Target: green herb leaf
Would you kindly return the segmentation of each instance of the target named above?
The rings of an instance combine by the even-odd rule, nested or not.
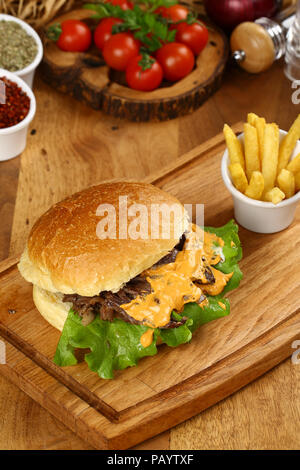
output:
[[[174,42],[175,40],[176,32],[178,31],[174,30],[170,30],[169,32],[168,30],[167,39],[166,37],[167,42]]]
[[[95,11],[95,15],[91,18],[100,19],[108,17],[112,17],[123,18],[123,14],[126,12],[118,5],[113,5],[109,3],[98,3],[96,4],[88,3],[83,5],[83,8]]]
[[[172,6],[178,3],[178,0],[135,0],[136,3],[144,5],[149,9],[152,11],[154,11],[161,6],[168,7]]]
[[[107,17],[113,17],[122,19],[123,23],[113,26],[112,31],[113,34],[126,31],[131,31],[136,39],[140,40],[148,50],[149,53],[158,50],[166,40],[168,42],[175,40],[176,31],[169,31],[168,26],[168,20],[153,11],[160,6],[167,6],[168,0],[158,0],[153,1],[147,0],[148,9],[142,8],[137,4],[135,4],[133,9],[123,10],[119,6],[115,6],[109,3],[85,4],[84,8],[95,11],[93,18],[101,19]]]

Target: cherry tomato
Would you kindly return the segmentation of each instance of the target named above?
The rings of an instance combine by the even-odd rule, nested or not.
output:
[[[205,26],[198,23],[189,24],[185,23],[182,23],[177,26],[176,41],[177,41],[186,45],[192,50],[195,55],[197,55],[203,50],[206,45],[208,41],[209,34],[207,29]]]
[[[170,19],[174,22],[176,22],[184,20],[188,17],[189,10],[185,7],[181,5],[177,4],[170,7],[159,7],[155,12],[160,14],[164,17]]]
[[[90,47],[92,39],[92,34],[88,26],[83,22],[78,20],[72,19],[62,21],[61,26],[62,31],[57,42],[58,47],[64,51],[77,52],[81,52],[85,51]]]
[[[170,81],[176,81],[181,79],[187,75],[191,72],[194,66],[195,60],[194,55],[190,48],[183,44],[175,42],[166,44],[157,52],[156,57],[158,61],[162,66],[165,78]]]
[[[110,17],[112,18],[106,18],[101,21],[97,27],[94,32],[94,41],[96,46],[101,50],[103,49],[104,44],[112,35],[112,28],[115,24],[119,24],[123,22],[121,19]]]
[[[130,59],[138,55],[139,53],[140,43],[134,38],[132,34],[128,33],[118,33],[111,36],[111,38],[106,41],[103,48],[103,56],[107,64],[112,68],[121,71],[125,70]]]
[[[116,6],[116,5],[120,6],[122,10],[124,10],[133,9],[133,5],[130,1],[126,0],[108,0],[107,4],[108,3],[112,3],[111,4]]]
[[[155,61],[152,63],[150,68],[143,70],[139,63],[142,59],[141,55],[135,57],[130,60],[126,69],[126,80],[129,86],[134,89],[142,91],[151,91],[157,88],[160,84],[163,78],[163,71],[161,65],[154,59],[151,56],[151,59]]]

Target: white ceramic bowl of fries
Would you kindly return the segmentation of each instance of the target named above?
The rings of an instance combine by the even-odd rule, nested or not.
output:
[[[240,225],[251,231],[259,233],[275,233],[287,228],[293,221],[297,205],[300,200],[300,140],[300,114],[288,133],[277,128],[275,124],[267,125],[269,130],[263,133],[265,142],[261,144],[262,157],[261,162],[261,168],[255,168],[255,156],[253,164],[251,152],[258,147],[255,143],[251,146],[251,139],[248,135],[250,115],[255,116],[251,113],[248,117],[248,122],[244,127],[245,132],[239,135],[234,143],[231,129],[225,126],[224,131],[228,147],[224,153],[222,160],[221,169],[223,180],[233,199],[235,218]],[[240,157],[240,164],[234,154],[235,150],[239,151],[239,146],[245,152],[244,161],[244,167]],[[274,139],[277,143],[272,141],[268,142],[269,134],[277,135]],[[278,157],[276,162],[276,144]],[[258,137],[257,142],[259,148],[260,143]],[[246,158],[246,150],[248,146],[248,154]],[[252,166],[252,173],[249,171]],[[244,142],[249,139],[248,143]]]

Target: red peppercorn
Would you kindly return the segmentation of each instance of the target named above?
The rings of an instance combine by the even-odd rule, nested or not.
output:
[[[5,128],[13,126],[17,124],[23,120],[27,115],[29,111],[30,107],[30,99],[24,91],[15,83],[9,80],[5,77],[0,77],[0,81],[4,82],[5,86],[5,104],[0,104],[0,128]]]

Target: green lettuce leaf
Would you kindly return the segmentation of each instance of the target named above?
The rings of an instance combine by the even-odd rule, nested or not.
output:
[[[157,329],[159,335],[163,343],[166,343],[168,346],[173,347],[186,343],[190,341],[192,337],[192,332],[191,330],[193,322],[193,318],[189,318],[184,325],[171,329]],[[180,315],[173,311],[172,316],[173,320],[180,321],[182,318],[183,314]]]
[[[66,320],[54,359],[55,364],[62,366],[67,366],[76,364],[75,348],[85,349],[89,348],[90,352],[85,355],[85,360],[92,371],[97,372],[99,376],[106,379],[113,378],[113,370],[121,370],[137,364],[138,360],[145,356],[151,356],[157,353],[156,343],[157,331],[154,332],[154,338],[152,344],[144,349],[140,342],[141,335],[149,329],[146,326],[130,324],[118,319],[111,322],[102,320],[97,316],[93,322],[86,326],[82,326],[80,317],[71,309]]]
[[[213,267],[221,271],[226,274],[233,272],[234,273],[230,280],[225,287],[221,295],[223,296],[229,291],[234,289],[238,287],[243,275],[237,263],[242,259],[242,250],[240,241],[238,235],[238,227],[236,223],[232,220],[222,227],[218,228],[209,227],[205,227],[205,231],[216,234],[218,237],[222,238],[224,242],[224,246],[222,247],[222,251],[225,259]]]
[[[54,361],[58,366],[69,366],[77,363],[75,352],[77,348],[90,350],[85,356],[85,360],[91,370],[97,373],[101,378],[108,379],[113,378],[113,370],[122,370],[128,367],[135,366],[142,357],[155,355],[157,351],[156,342],[159,336],[161,341],[171,347],[175,347],[188,342],[192,339],[192,333],[200,326],[206,323],[230,314],[230,305],[228,299],[224,298],[224,294],[238,286],[242,278],[242,274],[237,264],[243,255],[238,234],[238,228],[234,221],[230,221],[225,226],[218,228],[206,227],[205,230],[215,234],[224,240],[222,251],[224,258],[214,267],[225,273],[234,273],[232,277],[221,294],[217,296],[208,296],[208,303],[204,308],[195,303],[187,303],[180,315],[175,312],[172,313],[173,320],[179,320],[184,316],[188,318],[185,324],[173,329],[155,329],[151,345],[145,348],[140,343],[141,336],[149,329],[145,326],[130,324],[118,319],[111,322],[101,320],[98,316],[89,326],[83,326],[80,318],[71,308],[66,321],[57,348]]]
[[[189,328],[192,333],[200,326],[204,324],[222,317],[227,316],[230,312],[230,305],[228,299],[225,299],[220,296],[208,296],[208,305],[202,308],[196,303],[192,303],[186,304],[184,309],[181,315],[185,316],[194,321],[189,327]],[[220,306],[219,301],[221,304]]]

